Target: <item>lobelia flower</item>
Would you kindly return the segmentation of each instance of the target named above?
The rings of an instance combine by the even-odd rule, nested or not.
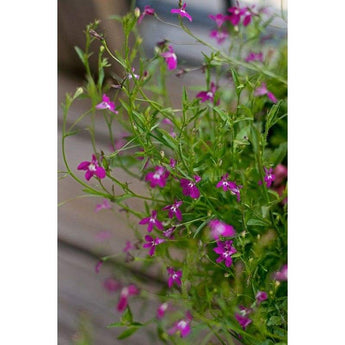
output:
[[[101,204],[97,204],[94,211],[97,213],[98,212],[103,209],[110,209],[112,208],[110,202],[109,203],[108,199],[104,199],[102,203]]]
[[[243,187],[240,185],[238,185],[233,181],[228,180],[228,173],[227,173],[221,177],[221,180],[217,183],[216,188],[222,188],[224,192],[229,191],[232,193],[232,194],[237,196],[237,200],[239,203],[240,199],[240,189]]]
[[[264,291],[258,291],[256,295],[256,300],[258,305],[262,302],[266,300],[267,300],[268,296],[266,292]]]
[[[171,158],[169,164],[172,169],[174,169],[176,166],[176,160]]]
[[[177,333],[179,333],[181,338],[183,338],[189,335],[191,330],[190,324],[192,320],[192,316],[191,316],[190,312],[187,312],[185,318],[175,322],[174,326],[168,331],[168,334],[171,335]]]
[[[137,22],[139,25],[145,16],[146,15],[152,15],[150,16],[154,15],[155,11],[153,8],[148,5],[146,5],[143,12],[138,19],[138,22]]]
[[[176,228],[175,226],[174,226],[170,228],[164,231],[163,230],[163,235],[168,238],[171,239],[175,238],[174,237],[173,234]]]
[[[209,225],[211,229],[211,235],[214,239],[218,240],[220,236],[227,237],[231,237],[235,236],[236,233],[234,228],[233,227],[233,226],[227,224],[219,220],[215,219],[209,222]]]
[[[149,253],[150,256],[153,256],[155,251],[156,246],[166,241],[164,239],[156,238],[152,238],[151,236],[147,235],[145,237],[146,243],[143,244],[143,248],[150,248]]]
[[[261,52],[257,53],[253,52],[249,52],[246,58],[245,59],[246,62],[256,61],[263,62],[263,53]]]
[[[117,307],[117,310],[121,312],[122,312],[126,309],[128,302],[128,297],[131,296],[136,295],[140,292],[139,291],[135,285],[132,284],[126,287],[125,287],[121,290],[120,297]]]
[[[222,44],[228,36],[228,33],[225,31],[216,30],[212,30],[210,33],[210,37],[213,38],[215,38],[218,44]]]
[[[100,269],[103,264],[103,260],[102,262],[101,260],[97,262],[95,266],[95,272],[98,273],[100,272]]]
[[[154,172],[150,172],[146,175],[145,180],[150,182],[150,186],[153,188],[158,185],[158,186],[163,188],[166,184],[166,180],[168,177],[170,173],[164,167],[160,166],[156,166]]]
[[[264,182],[265,180],[267,188],[271,188],[270,187],[275,179],[275,175],[273,174],[273,170],[272,168],[266,169],[268,168],[264,167],[265,173]]]
[[[181,206],[183,202],[181,201],[175,201],[174,204],[170,205],[164,207],[163,210],[168,210],[168,216],[169,218],[173,218],[175,216],[180,221],[182,221],[182,214],[179,208]]]
[[[176,272],[173,268],[169,267],[167,269],[169,277],[168,280],[168,286],[170,289],[175,282],[177,286],[181,286],[181,282],[182,272],[181,270],[176,270]]]
[[[79,170],[86,170],[85,177],[88,182],[94,175],[101,179],[105,178],[106,174],[106,172],[104,168],[100,166],[99,165],[95,155],[93,153],[91,162],[87,161],[84,161],[79,164],[77,168]]]
[[[115,114],[118,114],[118,111],[115,110],[115,104],[112,102],[111,102],[109,97],[105,94],[103,94],[102,98],[102,102],[96,105],[95,109],[107,109]]]
[[[287,167],[282,164],[278,164],[273,170],[273,174],[275,175],[275,179],[273,184],[276,185],[280,185],[287,177]]]
[[[159,54],[164,58],[169,70],[171,70],[176,69],[177,65],[177,57],[171,45],[168,46],[168,51]]]
[[[165,303],[163,303],[158,307],[157,312],[157,317],[158,319],[162,319],[165,315],[165,313],[169,307],[169,305],[166,301]]]
[[[213,249],[216,253],[220,255],[215,262],[219,263],[223,261],[225,261],[225,266],[230,267],[232,263],[232,259],[231,255],[232,255],[238,251],[232,246],[233,240],[229,240],[224,242],[218,241],[217,242],[217,247]]]
[[[144,218],[138,223],[142,225],[144,224],[148,224],[148,226],[147,231],[150,232],[152,231],[154,226],[158,229],[161,230],[165,229],[164,228],[161,222],[157,220],[157,211],[153,210],[150,217]]]
[[[260,86],[254,90],[254,96],[260,96],[267,95],[268,98],[274,103],[278,102],[277,101],[277,98],[275,97],[273,93],[268,90],[265,82],[262,82]]]
[[[229,16],[226,16],[220,13],[215,15],[210,15],[208,16],[210,19],[215,21],[218,28],[220,28],[223,24],[225,21],[229,19]]]
[[[103,283],[103,287],[110,293],[117,291],[121,286],[121,284],[119,282],[112,278],[107,278]]]
[[[174,14],[178,14],[182,17],[186,17],[191,23],[192,21],[192,17],[185,11],[186,5],[186,3],[184,3],[181,8],[177,9],[172,9],[170,12]]]
[[[227,18],[234,26],[238,25],[241,19],[241,16],[243,12],[240,8],[236,7],[232,7],[227,10],[230,14]]]
[[[132,66],[131,71],[133,73],[128,73],[128,76],[127,74],[128,79],[132,79],[134,76],[134,78],[138,80],[140,78],[139,75],[135,74],[134,71],[135,73],[135,68],[133,67]],[[132,76],[133,74],[133,77]]]
[[[197,184],[201,179],[201,177],[196,175],[194,177],[194,182],[190,180],[186,179],[182,179],[180,180],[180,184],[182,188],[182,191],[185,196],[189,196],[194,199],[198,199],[200,195],[200,191],[199,190],[196,186],[196,182]]]
[[[241,9],[243,18],[244,16],[243,21],[243,26],[246,26],[250,24],[252,19],[252,14],[247,7]]]
[[[235,316],[236,319],[240,325],[243,329],[244,331],[251,322],[252,324],[252,320],[250,319],[246,316],[239,314],[241,313],[236,313]]]
[[[213,102],[215,94],[215,93],[217,89],[216,85],[212,82],[211,81],[211,86],[209,91],[203,91],[199,92],[196,96],[196,98],[200,98],[201,100],[201,102],[205,102],[208,101],[208,100]]]
[[[284,265],[283,265],[279,271],[274,274],[274,279],[278,281],[287,281],[288,277],[288,268],[286,264]]]
[[[127,253],[131,250],[136,248],[132,245],[131,241],[126,241],[126,244],[122,251],[126,253]]]

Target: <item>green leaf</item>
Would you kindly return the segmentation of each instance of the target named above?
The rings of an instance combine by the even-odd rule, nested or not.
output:
[[[85,62],[85,57],[84,53],[79,47],[75,46],[74,48],[82,63],[84,64]]]
[[[270,224],[262,220],[258,219],[249,219],[247,223],[247,225],[256,226],[266,226]]]
[[[119,340],[121,340],[129,337],[137,331],[140,327],[135,326],[131,326],[133,327],[130,327],[120,334],[117,338]]]
[[[122,313],[121,321],[123,325],[127,325],[132,324],[133,320],[133,316],[129,306],[127,306],[127,307],[123,314]]]
[[[283,321],[281,317],[279,316],[274,316],[270,317],[270,318],[267,323],[267,326],[275,326],[283,324]]]

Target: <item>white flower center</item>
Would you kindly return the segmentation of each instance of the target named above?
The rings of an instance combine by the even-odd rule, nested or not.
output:
[[[178,322],[177,327],[180,328],[184,329],[188,324],[185,320],[182,320]]]
[[[88,167],[89,170],[92,171],[96,171],[96,167],[94,163],[90,163]]]

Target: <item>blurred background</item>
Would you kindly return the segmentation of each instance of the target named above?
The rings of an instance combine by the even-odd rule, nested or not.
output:
[[[126,341],[115,340],[120,330],[105,327],[111,323],[119,320],[119,314],[116,310],[118,292],[113,293],[111,288],[104,287],[104,283],[117,279],[141,275],[132,265],[130,270],[125,265],[126,254],[122,252],[128,240],[133,240],[132,230],[124,214],[117,209],[95,212],[95,206],[103,201],[98,198],[80,197],[83,193],[80,186],[70,178],[63,178],[58,181],[58,194],[60,206],[58,212],[58,339],[59,345],[82,344],[106,345],[115,344],[159,344],[152,335],[138,332]],[[85,26],[96,19],[101,19],[99,32],[104,33],[111,49],[120,49],[122,42],[120,26],[116,21],[108,19],[112,14],[123,15],[130,9],[131,2],[123,0],[58,0],[58,112],[59,130],[61,126],[61,104],[64,100],[66,93],[74,93],[75,89],[84,83],[84,69],[73,47],[84,48],[85,42]],[[168,39],[174,42],[175,51],[179,59],[179,67],[189,67],[201,65],[202,53],[208,50],[197,45],[190,46],[191,39],[182,32],[159,22],[150,16],[146,16],[139,27],[143,38],[147,55],[153,55],[153,49],[157,42]],[[208,18],[209,14],[224,13],[235,2],[223,0],[188,0],[187,10],[193,18],[193,23],[186,22],[195,34],[210,42],[209,33],[214,27],[214,22]],[[77,165],[82,161],[90,159],[92,150],[85,124],[81,121],[78,126],[81,131],[78,135],[69,137],[67,141],[67,158],[72,169],[76,170]],[[186,77],[178,78],[173,75],[169,83],[169,91],[173,103],[180,104],[181,85],[204,85],[204,76],[200,73],[191,73]],[[177,8],[178,0],[137,0],[135,5],[142,10],[145,5],[151,5],[162,18],[166,18],[170,22],[177,22],[177,16],[170,16],[170,9]],[[87,101],[80,101],[72,107],[69,116],[71,122],[88,110],[89,105]],[[241,6],[256,4],[272,5],[277,12],[286,7],[285,1],[273,0],[263,2],[253,1],[241,2]],[[163,284],[153,274],[141,278],[147,284],[146,291],[153,292]],[[94,268],[100,257],[114,254],[120,253],[111,264],[103,264],[98,274]],[[131,182],[133,188],[139,191],[145,189],[141,183],[119,171],[119,180]],[[97,140],[107,151],[106,130],[99,126],[96,134]],[[277,39],[284,33],[278,21],[272,23],[270,29]],[[60,171],[65,171],[59,141],[58,165]],[[134,312],[139,311],[145,319],[144,304],[134,304]],[[110,69],[112,73],[121,75],[121,71],[114,66]],[[114,135],[120,137],[122,132],[118,129],[114,129]],[[149,308],[156,308],[157,302],[153,301]],[[97,68],[95,60],[91,66],[95,72]],[[133,207],[141,208],[141,204],[134,203]]]

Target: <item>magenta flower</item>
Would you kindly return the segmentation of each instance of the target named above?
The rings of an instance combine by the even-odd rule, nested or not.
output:
[[[233,227],[233,226],[227,224],[219,220],[215,219],[209,222],[209,225],[211,229],[211,235],[214,239],[218,240],[220,236],[227,237],[231,237],[235,236],[236,233],[234,228]]]
[[[246,7],[242,9],[243,22],[243,26],[246,26],[250,24],[252,19],[252,14],[247,7]]]
[[[283,265],[279,271],[274,274],[274,279],[278,281],[287,281],[288,277],[288,268],[286,264],[284,265]]]
[[[197,176],[194,176],[194,180],[195,182],[192,181],[187,179],[182,179],[180,180],[180,184],[182,188],[182,191],[185,196],[189,196],[194,199],[198,199],[200,195],[200,191],[199,190],[196,186],[196,182],[197,184],[201,179],[201,177]]]
[[[177,286],[181,286],[181,282],[182,272],[181,270],[176,270],[176,272],[173,268],[169,267],[167,269],[169,277],[168,280],[168,285],[170,289],[175,282]]]
[[[228,36],[228,33],[226,31],[212,30],[210,33],[210,37],[213,38],[215,38],[218,44],[222,44]]]
[[[268,297],[266,292],[264,291],[258,291],[256,295],[256,300],[258,305],[262,302],[266,300],[267,300]]]
[[[154,15],[155,11],[153,8],[148,5],[147,4],[144,8],[144,10],[138,19],[138,22],[137,22],[139,25],[145,16],[146,15],[152,15],[150,16]]]
[[[260,96],[267,95],[268,98],[274,103],[278,102],[277,101],[277,98],[275,97],[273,93],[268,90],[265,82],[262,82],[260,86],[254,90],[254,96]]]
[[[186,5],[186,3],[184,3],[182,7],[183,8],[176,9],[172,9],[170,12],[174,14],[178,14],[182,17],[186,17],[191,23],[192,21],[192,17],[185,11]]]
[[[249,52],[246,58],[245,59],[246,62],[256,61],[263,62],[263,53],[261,52],[257,53],[253,52]]]
[[[117,310],[121,312],[122,312],[126,309],[128,302],[128,297],[131,296],[136,295],[140,292],[139,291],[136,286],[132,284],[127,287],[125,287],[121,290],[120,297],[117,307]]]
[[[183,202],[181,201],[175,201],[174,204],[170,205],[164,207],[163,210],[168,210],[168,216],[169,218],[173,218],[175,216],[180,221],[182,221],[182,214],[179,208],[181,206]]]
[[[118,114],[118,111],[115,110],[115,104],[112,102],[111,102],[109,97],[105,94],[103,94],[102,98],[102,102],[96,105],[96,109],[107,109],[112,112],[116,114]]]
[[[154,172],[150,172],[146,175],[145,180],[150,182],[150,186],[153,188],[158,185],[158,186],[163,188],[166,184],[166,180],[168,177],[170,173],[164,167],[160,166],[156,166]]]
[[[98,212],[103,209],[110,209],[112,208],[110,202],[109,203],[108,199],[104,199],[102,203],[101,204],[97,204],[94,211],[97,213]]]
[[[158,319],[162,319],[165,315],[165,313],[169,307],[169,305],[166,301],[165,303],[163,303],[158,307],[157,312],[157,317]]]
[[[117,291],[121,286],[121,284],[119,282],[112,278],[107,278],[103,283],[103,287],[110,293]]]
[[[217,247],[213,249],[216,253],[220,255],[215,262],[219,263],[223,261],[225,261],[225,266],[230,267],[232,263],[232,259],[231,255],[232,255],[238,251],[232,246],[233,240],[229,240],[224,242],[218,241],[217,242]]]
[[[208,16],[210,19],[215,21],[218,28],[220,28],[223,24],[225,21],[229,19],[229,16],[226,16],[220,13],[215,15],[210,15]]]
[[[156,238],[152,238],[151,236],[147,235],[145,237],[146,243],[143,244],[143,248],[150,248],[149,253],[150,256],[153,256],[157,245],[161,244],[162,243],[166,241],[164,239]]]
[[[236,313],[235,316],[236,320],[238,321],[240,325],[243,329],[244,331],[248,325],[253,321],[247,317],[239,313]]]
[[[174,226],[170,228],[164,231],[163,230],[163,235],[168,238],[171,239],[175,238],[174,237],[173,234],[176,228],[175,226]]]
[[[192,317],[190,313],[188,311],[186,314],[186,318],[180,320],[176,322],[172,328],[168,331],[168,334],[171,335],[177,333],[179,333],[181,338],[183,338],[189,335],[191,330],[190,324],[192,320]]]
[[[152,228],[155,227],[160,230],[163,230],[164,228],[161,222],[157,220],[157,211],[153,210],[150,217],[145,218],[140,221],[139,224],[143,225],[144,224],[148,224],[148,226],[147,231],[150,232],[154,229]]]
[[[238,185],[233,181],[228,180],[228,173],[224,175],[223,175],[220,181],[217,183],[216,188],[222,188],[224,192],[229,191],[232,193],[232,194],[237,196],[237,200],[239,203],[240,199],[240,189],[243,187],[240,185]]]
[[[171,158],[169,164],[172,169],[174,169],[176,166],[176,160]]]
[[[273,174],[275,175],[274,185],[280,185],[287,177],[287,167],[282,164],[278,164],[273,170]]]
[[[230,14],[227,18],[234,26],[238,25],[241,19],[241,16],[243,12],[240,8],[236,7],[232,7],[227,10]]]
[[[159,54],[165,59],[165,60],[169,70],[171,70],[176,69],[177,65],[177,57],[171,45],[169,45],[168,50],[168,51]]]
[[[100,269],[103,264],[103,260],[102,262],[101,260],[97,262],[95,266],[95,272],[98,273],[100,272]]]
[[[127,253],[131,250],[135,249],[136,248],[132,245],[131,241],[126,241],[126,244],[122,251],[126,253]]]
[[[133,73],[128,73],[128,79],[132,79],[134,76],[134,78],[138,80],[140,78],[139,75],[135,74],[134,71],[135,73],[135,68],[133,67],[132,66],[131,71]],[[133,77],[132,76],[133,74]]]
[[[213,102],[215,94],[215,93],[217,89],[216,85],[212,82],[211,83],[211,87],[209,91],[203,91],[199,92],[196,96],[196,98],[200,98],[202,103],[203,102],[209,101]]]
[[[267,188],[270,188],[271,185],[275,179],[275,175],[273,174],[273,170],[272,168],[266,169],[268,168],[264,167],[265,173],[264,182],[265,180]]]
[[[99,165],[95,155],[92,155],[92,159],[91,162],[87,161],[84,161],[79,164],[77,168],[79,170],[86,170],[85,177],[88,182],[94,175],[101,179],[105,178],[106,174],[106,172],[104,168],[100,166]]]

